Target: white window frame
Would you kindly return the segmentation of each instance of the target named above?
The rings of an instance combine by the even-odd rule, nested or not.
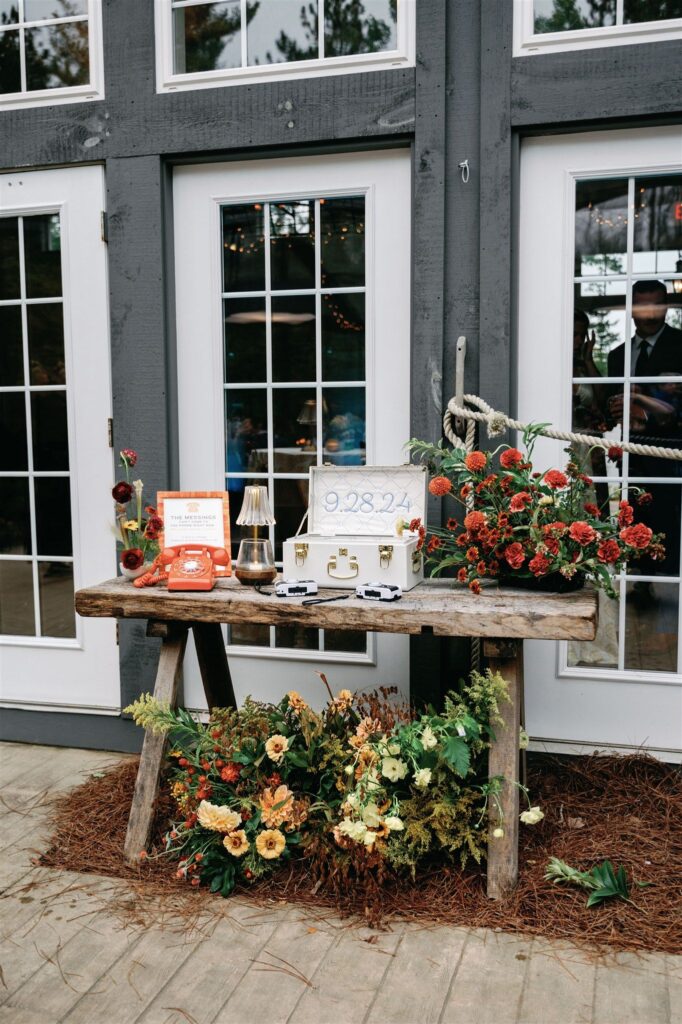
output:
[[[545,53],[561,52],[657,41],[682,39],[682,18],[622,25],[623,9],[623,0],[617,0],[617,25],[559,32],[534,34],[533,0],[514,0],[513,45],[513,56],[529,56]]]
[[[89,34],[89,58],[90,80],[88,84],[39,90],[25,90],[18,92],[0,94],[0,110],[12,110],[104,99],[103,43],[102,10],[101,0],[87,0],[87,11]],[[43,20],[24,23],[21,18],[23,14],[23,0],[18,0],[20,5],[21,41],[20,57],[23,77],[25,80],[25,51],[23,37],[23,28],[37,28],[83,20],[84,16],[65,17],[48,21]]]
[[[343,75],[360,71],[377,70],[395,67],[415,66],[415,44],[416,0],[400,0],[398,7],[397,32],[397,48],[390,51],[294,62],[177,74],[173,71],[173,31],[171,0],[155,0],[155,36],[157,83],[157,92],[162,93],[210,88],[221,86],[249,84],[266,81],[274,82],[332,75]],[[185,6],[194,6],[207,0],[185,0]],[[243,39],[242,60],[245,61],[245,39]]]

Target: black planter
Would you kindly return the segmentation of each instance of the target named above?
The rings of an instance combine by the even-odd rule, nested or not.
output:
[[[525,577],[512,574],[506,575],[500,575],[499,580],[500,587],[538,592],[567,593],[582,589],[585,584],[585,576],[577,572],[571,579],[564,577],[559,571],[540,577]]]

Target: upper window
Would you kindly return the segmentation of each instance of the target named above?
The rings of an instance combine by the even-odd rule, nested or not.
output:
[[[103,97],[102,78],[100,4],[94,0],[0,0],[0,109],[78,101]]]
[[[518,55],[617,45],[665,39],[682,39],[682,0],[515,0],[514,53]]]
[[[413,49],[415,0],[208,0],[156,0],[158,91],[208,87],[235,82],[284,79],[329,73],[343,73],[375,67],[402,66],[414,63]]]

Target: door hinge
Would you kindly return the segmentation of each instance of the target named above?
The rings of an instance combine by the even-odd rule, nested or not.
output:
[[[120,631],[119,624],[118,620],[116,620],[115,629],[115,641],[117,646],[120,646]]]
[[[108,243],[108,216],[105,211],[101,211],[100,226],[101,224],[101,240],[106,243]]]
[[[113,430],[113,419],[108,417],[107,424],[107,432],[108,444],[109,448],[114,448]]]

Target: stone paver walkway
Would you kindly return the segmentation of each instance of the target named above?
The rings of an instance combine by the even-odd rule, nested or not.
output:
[[[258,906],[245,899],[219,900],[207,927],[189,937],[164,927],[134,928],[106,909],[113,885],[110,879],[34,868],[29,860],[46,836],[44,795],[69,788],[94,772],[122,758],[118,754],[0,743],[2,821],[0,843],[0,1024],[298,1024],[608,1024],[674,1024],[682,1020],[682,956],[620,954],[603,963],[567,944],[475,929],[400,926],[389,932],[374,932],[328,916],[317,918],[293,905]]]

